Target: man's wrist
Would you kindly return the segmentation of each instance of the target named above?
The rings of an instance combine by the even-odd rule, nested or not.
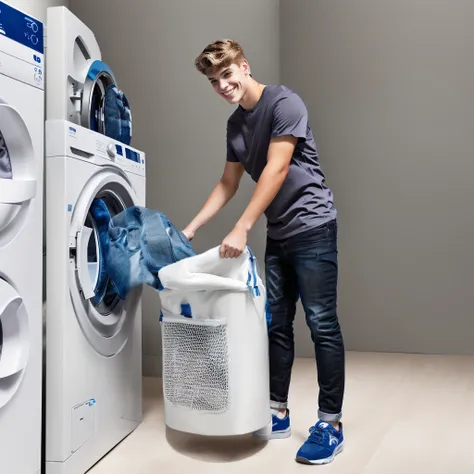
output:
[[[198,229],[195,225],[190,224],[183,230],[185,230],[193,234],[195,234],[196,233]]]
[[[250,222],[244,221],[238,221],[236,225],[235,224],[235,228],[248,234],[250,231],[252,227],[252,225]]]

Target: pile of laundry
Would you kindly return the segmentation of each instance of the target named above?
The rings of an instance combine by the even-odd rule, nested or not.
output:
[[[183,233],[177,230],[166,215],[158,211],[136,206],[128,208],[115,216],[111,217],[106,204],[100,199],[96,199],[92,202],[90,213],[96,224],[100,258],[98,258],[99,273],[94,290],[96,303],[100,302],[110,290],[112,281],[112,289],[121,299],[125,299],[130,290],[138,286],[146,284],[158,290],[163,289],[158,276],[159,270],[166,266],[188,257],[196,255],[189,241]]]
[[[119,90],[115,85],[110,85],[106,91],[104,98],[104,108],[103,112],[104,130],[101,131],[107,136],[130,146],[132,135],[132,119],[130,106],[128,100],[123,91]]]

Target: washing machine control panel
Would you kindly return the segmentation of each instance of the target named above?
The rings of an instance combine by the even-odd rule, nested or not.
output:
[[[146,176],[146,164],[145,153],[130,146],[114,140],[104,135],[73,123],[60,120],[48,120],[46,123],[46,157],[63,156],[71,157],[92,163],[99,166],[114,166],[119,168],[126,172],[132,173],[141,176]]]
[[[44,55],[43,24],[38,20],[16,9],[5,3],[0,1],[0,73],[33,86],[40,89],[44,89]]]
[[[0,34],[6,37],[17,43],[27,47],[41,54],[44,54],[44,41],[43,24],[38,20],[24,13],[1,1],[0,2]]]
[[[129,146],[119,142],[114,141],[98,135],[96,142],[96,151],[98,155],[109,160],[127,171],[135,173],[140,175],[145,173],[145,154]]]

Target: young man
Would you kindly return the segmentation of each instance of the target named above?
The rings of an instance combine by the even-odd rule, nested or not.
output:
[[[297,94],[284,86],[259,84],[252,76],[241,46],[233,40],[221,40],[208,45],[195,61],[196,68],[208,78],[215,92],[230,104],[238,106],[227,122],[227,159],[222,177],[197,215],[182,232],[191,240],[196,231],[218,213],[235,194],[244,171],[257,183],[249,204],[234,227],[221,243],[220,252],[222,258],[236,257],[244,251],[248,234],[262,214],[266,214],[268,234],[265,259],[267,292],[272,319],[269,330],[270,386],[273,430],[270,438],[285,438],[290,436],[290,418],[287,403],[294,353],[293,323],[297,301],[300,296],[315,349],[319,387],[318,421],[310,430],[310,436],[297,453],[296,460],[303,463],[322,464],[332,461],[342,450],[344,441],[341,417],[345,380],[344,346],[336,309],[337,283],[337,225],[332,193],[325,183],[305,105]]]

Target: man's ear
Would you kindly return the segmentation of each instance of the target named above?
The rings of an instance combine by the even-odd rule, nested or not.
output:
[[[240,66],[245,74],[247,75],[251,75],[250,67],[248,61],[244,59],[242,62]]]

